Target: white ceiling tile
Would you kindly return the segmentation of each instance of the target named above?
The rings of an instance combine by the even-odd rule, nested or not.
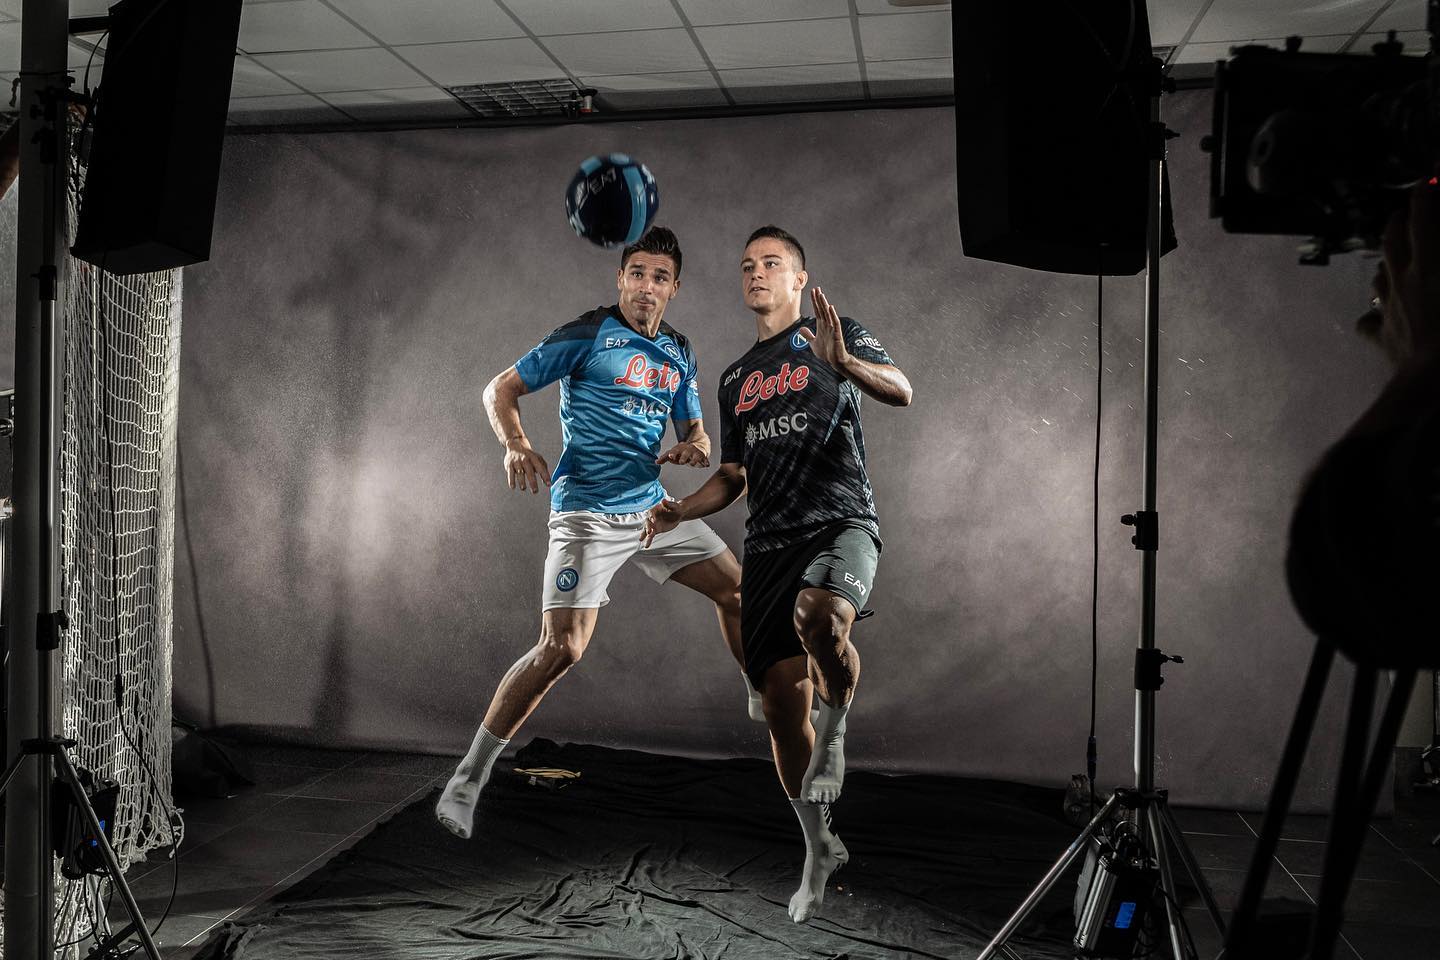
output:
[[[683,29],[608,33],[600,37],[589,35],[544,37],[541,43],[574,74],[618,75],[628,73],[668,72],[705,69],[706,64],[689,33]]]
[[[1180,42],[1195,20],[1196,16],[1205,4],[1205,0],[1150,0],[1147,5],[1147,15],[1153,45],[1173,45]]]
[[[677,27],[683,25],[670,0],[550,0],[507,0],[507,6],[536,35],[570,34]]]
[[[331,5],[356,21],[366,30],[387,44],[402,44],[523,37],[523,31],[515,20],[489,0],[452,0],[448,2],[398,3],[394,0],[327,0]]]
[[[240,49],[250,53],[307,50],[324,50],[353,47],[373,46],[375,41],[318,0],[291,0],[291,2],[243,6],[238,43]]]
[[[338,92],[324,95],[324,100],[358,119],[378,121],[416,119],[432,120],[469,118],[475,115],[445,91],[433,86],[416,88]]]
[[[714,75],[708,71],[682,72],[635,75],[581,76],[581,82],[602,92],[614,91],[619,92],[670,90],[689,89],[719,89]]]
[[[856,64],[853,78],[835,79],[828,68],[835,65],[813,65],[805,67],[798,67],[786,73],[782,82],[770,83],[751,82],[737,83],[735,77],[725,76],[727,91],[738,104],[840,100],[859,100],[865,95]],[[813,72],[814,80],[807,83],[804,78],[807,72]],[[759,80],[761,71],[757,70],[750,79]]]
[[[1176,64],[1186,64],[1205,63],[1229,59],[1231,48],[1253,42],[1248,40],[1227,41],[1196,43],[1189,43],[1180,48],[1170,62]]]
[[[866,59],[918,59],[951,56],[952,38],[949,12],[900,16],[881,16],[860,18],[859,24],[863,51]]]
[[[858,14],[865,15],[899,13],[913,13],[932,12],[938,10],[950,10],[951,4],[947,3],[935,4],[914,2],[896,5],[886,0],[857,0],[856,6]],[[969,3],[977,0],[968,0]]]
[[[729,90],[739,87],[832,84],[861,81],[858,62],[769,67],[719,71],[722,81]]]
[[[255,56],[255,60],[308,91],[320,93],[344,90],[393,88],[424,85],[427,81],[388,50],[377,48],[267,54]]]
[[[1330,0],[1318,3],[1314,0],[1267,0],[1263,4],[1250,0],[1215,0],[1191,38],[1195,41],[1233,41],[1245,38],[1295,35],[1312,36],[1353,33],[1361,28],[1383,5],[1386,0]]]
[[[846,18],[761,24],[700,27],[695,32],[717,70],[852,61],[857,57],[850,19]]]
[[[1367,30],[1382,34],[1389,30],[1404,31],[1424,31],[1426,27],[1426,0],[1396,0]]]
[[[867,60],[866,75],[872,81],[910,80],[915,79],[940,79],[953,80],[953,61],[949,57],[943,58],[900,60],[889,60],[872,62]]]
[[[307,94],[274,96],[234,99],[230,101],[229,115],[231,119],[240,123],[253,125],[327,122],[342,123],[349,122],[346,116],[315,97]]]
[[[531,80],[563,77],[565,72],[529,38],[405,46],[397,51],[436,82],[446,86],[465,84]]]
[[[690,24],[697,26],[791,20],[845,17],[849,14],[848,0],[678,0]]]
[[[241,56],[235,61],[230,97],[237,98],[284,95],[288,94],[292,95],[301,92],[294,84],[279,76],[247,57]]]

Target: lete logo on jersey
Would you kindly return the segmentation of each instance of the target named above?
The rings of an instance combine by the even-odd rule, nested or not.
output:
[[[810,372],[808,365],[802,365],[793,369],[788,362],[782,364],[778,373],[767,377],[760,371],[752,371],[746,378],[742,385],[739,398],[734,411],[737,414],[753,409],[761,400],[768,400],[779,394],[803,391],[808,384]]]
[[[680,385],[681,375],[679,371],[670,367],[668,360],[658,368],[651,366],[643,354],[637,353],[628,360],[624,376],[614,378],[614,384],[640,388],[657,388],[673,392]]]

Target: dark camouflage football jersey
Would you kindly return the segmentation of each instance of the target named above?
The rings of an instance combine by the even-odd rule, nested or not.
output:
[[[748,511],[746,551],[774,550],[840,520],[855,520],[880,537],[872,488],[867,474],[860,416],[861,391],[813,353],[798,331],[803,325],[815,330],[815,320],[804,317],[784,331],[755,344],[740,360],[728,366],[721,378],[719,397],[722,424],[721,462],[742,464],[746,470]],[[847,349],[857,358],[875,363],[894,364],[878,340],[854,319],[840,318]]]

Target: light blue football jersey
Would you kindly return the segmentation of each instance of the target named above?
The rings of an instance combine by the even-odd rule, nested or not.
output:
[[[660,454],[668,419],[680,424],[702,418],[695,355],[688,339],[663,322],[652,340],[625,324],[616,306],[598,308],[553,331],[514,365],[518,374],[531,393],[559,379],[561,393],[559,410],[564,448],[552,476],[551,503],[554,511],[582,510],[600,513],[631,513],[646,510],[665,497],[655,460]]]

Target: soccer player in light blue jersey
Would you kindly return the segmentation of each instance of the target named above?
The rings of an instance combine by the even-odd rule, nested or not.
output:
[[[538,642],[504,674],[470,749],[445,788],[435,811],[440,822],[459,837],[471,836],[476,803],[496,758],[553,684],[580,659],[593,632],[599,608],[608,602],[607,586],[619,567],[630,559],[657,583],[672,580],[699,592],[715,602],[724,640],[741,667],[739,563],[724,543],[703,521],[689,521],[642,545],[646,512],[666,497],[658,478],[663,463],[708,467],[712,443],[703,428],[694,352],[687,338],[662,321],[667,305],[678,290],[682,255],[674,233],[657,226],[622,251],[617,305],[596,309],[559,328],[489,384],[483,396],[490,423],[506,450],[504,466],[510,489],[538,493],[544,483],[550,486],[549,544],[542,591],[542,627]],[[518,398],[559,380],[563,449],[553,476],[544,458],[532,447],[521,425]],[[673,421],[678,443],[661,453],[667,421]],[[758,697],[751,688],[751,717],[763,722]]]

